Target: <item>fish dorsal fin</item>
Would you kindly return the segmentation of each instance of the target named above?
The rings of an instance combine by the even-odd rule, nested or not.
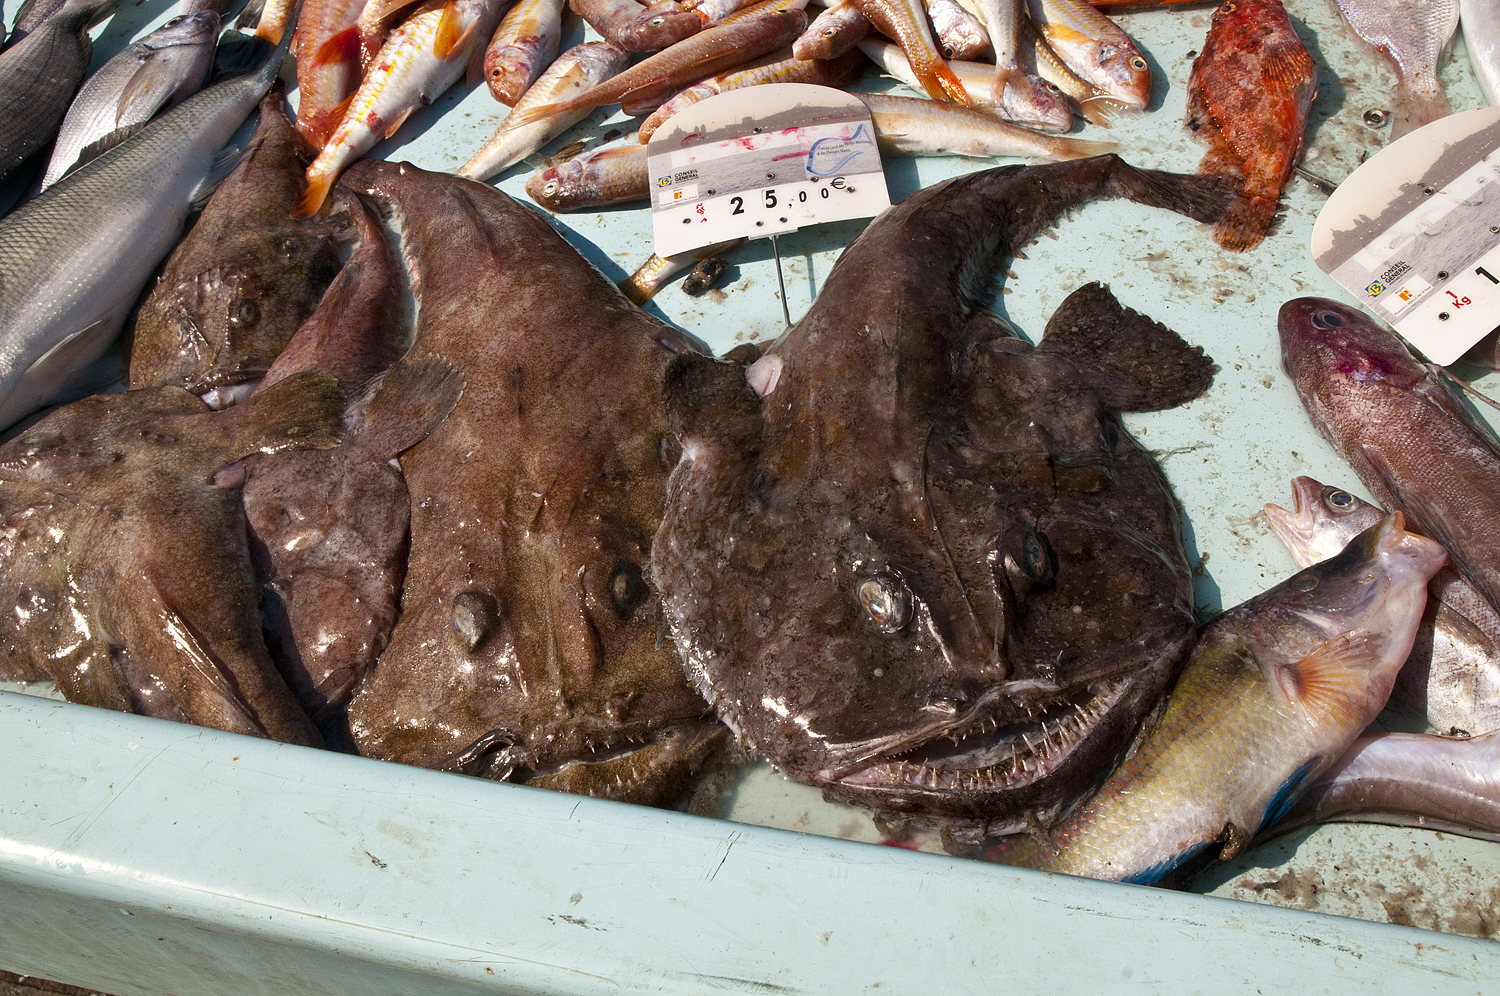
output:
[[[288,448],[327,448],[338,444],[343,410],[342,397],[335,378],[325,373],[303,370],[255,394],[246,402],[206,416],[194,416],[196,428],[207,422],[207,442],[218,444],[225,464],[257,452],[273,453]]]
[[[458,45],[464,33],[461,17],[458,12],[455,0],[449,0],[444,6],[434,33],[434,53],[438,58],[446,61]]]
[[[370,23],[380,22],[411,5],[416,0],[370,0],[361,16],[361,20]]]
[[[447,417],[459,401],[465,385],[465,377],[440,355],[429,355],[415,359],[402,359],[374,382],[367,395],[353,407],[364,407],[364,429],[361,434],[361,442],[367,452],[377,452],[381,459],[392,458],[420,442]]]
[[[116,106],[116,125],[120,126],[147,121],[168,101],[177,88],[179,82],[172,66],[165,59],[148,59],[141,64],[122,90]]]
[[[1317,723],[1331,721],[1345,724],[1361,722],[1370,687],[1370,662],[1379,650],[1375,636],[1363,628],[1341,634],[1329,640],[1300,660],[1276,666],[1275,680],[1282,692]]]
[[[63,177],[68,175],[92,161],[111,149],[119,145],[146,127],[148,123],[144,121],[120,128],[100,138],[81,149],[76,161],[64,172]]]
[[[1172,330],[1146,316],[1119,304],[1107,287],[1095,281],[1074,291],[1058,308],[1049,321],[1037,351],[1066,359],[1079,368],[1107,408],[1117,411],[1154,411],[1175,407],[1199,396],[1210,387],[1217,365],[1198,347],[1190,346]]]
[[[217,188],[252,152],[256,146],[252,144],[245,146],[230,145],[216,153],[204,178],[193,191],[191,201],[194,210],[201,210]]]

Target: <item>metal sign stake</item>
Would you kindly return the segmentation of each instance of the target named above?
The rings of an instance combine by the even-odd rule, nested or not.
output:
[[[780,299],[786,328],[790,328],[792,324],[790,320],[789,310],[782,270],[782,266],[779,251],[778,239],[776,235],[770,235],[769,238],[772,245],[780,292]]]

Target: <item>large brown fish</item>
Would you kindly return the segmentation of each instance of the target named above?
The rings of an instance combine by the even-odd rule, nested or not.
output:
[[[633,306],[530,208],[481,183],[367,159],[350,168],[345,182],[397,210],[423,295],[411,360],[438,353],[467,379],[463,397],[448,419],[400,459],[412,501],[411,552],[401,599],[402,614],[387,648],[349,707],[352,733],[362,755],[650,803],[670,799],[726,735],[707,722],[707,707],[686,682],[672,645],[661,638],[660,604],[646,569],[649,545],[663,506],[667,473],[677,456],[655,397],[679,334]]]
[[[1278,314],[1283,364],[1315,426],[1348,462],[1378,502],[1388,510],[1404,512],[1416,530],[1444,544],[1453,565],[1492,606],[1500,605],[1500,536],[1494,525],[1500,521],[1500,442],[1468,410],[1435,370],[1415,360],[1396,336],[1354,308],[1321,298],[1298,298],[1284,304]]]
[[[298,446],[326,447],[335,443],[340,399],[331,377],[303,373],[240,409],[217,413],[180,388],[165,387],[91,397],[52,412],[0,449],[0,598],[13,609],[0,620],[0,656],[19,656],[51,676],[70,701],[186,721],[225,730],[316,746],[319,736],[274,668],[263,643],[238,487],[244,479],[243,457]]]
[[[1214,240],[1225,249],[1244,251],[1260,243],[1274,221],[1282,190],[1300,159],[1307,117],[1317,92],[1317,66],[1292,27],[1280,0],[1229,0],[1215,11],[1210,31],[1188,79],[1188,127],[1211,145],[1198,172],[1235,176],[1242,184],[1241,192],[1215,228]]]
[[[248,393],[314,309],[338,269],[333,226],[325,220],[296,221],[288,213],[301,193],[305,162],[298,156],[293,131],[283,112],[280,92],[274,92],[261,102],[260,122],[249,155],[214,193],[195,226],[172,253],[158,282],[141,306],[136,320],[129,381],[133,388],[172,385],[209,398],[216,408]]]
[[[679,358],[668,377],[667,404],[684,455],[671,476],[667,514],[653,546],[652,572],[689,674],[740,738],[793,777],[886,812],[910,812],[965,829],[1025,827],[1028,812],[1048,819],[1109,766],[1193,643],[1192,581],[1182,546],[1178,506],[1160,470],[1112,413],[1170,407],[1196,396],[1210,384],[1212,362],[1168,330],[1120,306],[1097,284],[1066,301],[1035,350],[977,311],[993,267],[1068,210],[1090,200],[1119,196],[1213,221],[1229,196],[1210,179],[1137,170],[1112,155],[1060,165],[1003,168],[961,177],[910,196],[876,219],[843,254],[809,315],[746,372],[699,357]]]
[[[385,646],[394,625],[407,544],[409,497],[402,476],[390,461],[425,436],[456,404],[464,380],[435,356],[396,365],[376,383],[369,383],[396,359],[402,329],[400,300],[403,275],[378,227],[351,194],[349,206],[362,240],[315,312],[267,374],[256,394],[301,370],[316,370],[336,376],[348,401],[342,444],[330,450],[298,450],[262,456],[252,461],[243,494],[257,572],[267,585],[267,627],[272,657],[330,743],[344,743],[340,717],[357,684]]]

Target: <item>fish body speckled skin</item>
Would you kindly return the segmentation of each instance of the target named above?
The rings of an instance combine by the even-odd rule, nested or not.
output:
[[[1293,29],[1280,0],[1231,0],[1216,11],[1203,50],[1194,62],[1188,85],[1188,127],[1211,144],[1199,170],[1203,174],[1220,173],[1242,178],[1243,190],[1214,230],[1215,241],[1227,250],[1244,251],[1259,245],[1275,219],[1281,191],[1301,156],[1306,119],[1317,93],[1317,67]]]
[[[1317,775],[1339,757],[1384,705],[1399,666],[1407,658],[1426,598],[1426,583],[1446,559],[1439,544],[1405,530],[1397,514],[1358,536],[1339,556],[1301,572],[1267,592],[1223,614],[1207,628],[1169,695],[1161,718],[1097,793],[1042,841],[1028,835],[1004,841],[985,855],[1000,862],[1095,878],[1146,884],[1156,882],[1201,852],[1216,847],[1224,860],[1240,852],[1261,827],[1273,823]]]
[[[1393,64],[1397,77],[1397,90],[1392,103],[1393,116],[1391,139],[1399,138],[1418,127],[1452,113],[1437,76],[1441,58],[1457,28],[1460,12],[1459,0],[1334,0],[1336,7],[1353,33],[1381,53]]]

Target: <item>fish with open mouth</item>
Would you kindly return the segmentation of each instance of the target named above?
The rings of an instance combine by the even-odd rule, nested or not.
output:
[[[136,316],[129,379],[133,388],[171,384],[205,397],[213,407],[223,407],[248,394],[315,309],[339,268],[335,244],[335,226],[326,219],[295,220],[288,212],[301,194],[305,163],[298,153],[293,130],[285,115],[281,93],[275,90],[261,102],[259,123],[247,158],[220,184],[193,228],[173,252]]]
[[[1122,426],[1114,413],[1168,408],[1198,396],[1212,381],[1213,362],[1167,329],[1119,305],[1104,287],[1089,284],[1064,302],[1034,349],[979,310],[993,268],[1069,209],[1098,198],[1123,197],[1213,222],[1230,196],[1212,180],[1135,169],[1114,155],[1056,165],[1001,168],[966,176],[914,193],[877,218],[840,258],[809,314],[774,348],[745,369],[703,357],[679,357],[668,375],[665,405],[684,455],[671,475],[666,516],[652,546],[652,575],[689,675],[743,742],[793,777],[886,814],[914,813],[955,833],[1020,827],[1055,815],[1114,761],[1191,647],[1194,635],[1191,574],[1182,545],[1179,508],[1160,469]]]
[[[415,340],[406,360],[443,355],[467,380],[462,397],[447,419],[400,459],[412,504],[410,554],[401,597],[401,617],[384,652],[349,706],[350,729],[361,755],[645,803],[667,802],[728,739],[684,677],[671,643],[662,639],[659,601],[646,565],[651,539],[662,512],[667,474],[677,455],[656,397],[673,349],[689,348],[681,334],[636,308],[535,212],[483,183],[367,159],[349,168],[344,183],[394,210],[422,291]]]
[[[1404,530],[1399,512],[1358,535],[1338,556],[1302,571],[1268,591],[1224,613],[1208,626],[1168,697],[1161,716],[1099,791],[1046,836],[1017,835],[987,852],[989,860],[1093,878],[1152,885],[1207,852],[1227,861],[1242,852],[1260,829],[1274,824],[1315,778],[1337,760],[1384,705],[1398,670],[1408,655],[1426,600],[1426,583],[1447,558],[1438,543]]]
[[[218,413],[178,387],[164,387],[91,397],[54,410],[0,449],[0,597],[13,607],[0,622],[0,657],[19,656],[48,674],[71,701],[301,744],[322,745],[316,731],[275,669],[263,643],[238,487],[245,481],[244,458],[253,453],[336,444],[341,401],[332,377],[307,372],[288,379],[242,408]]]
[[[1398,676],[1391,701],[1420,714],[1437,730],[1471,735],[1500,729],[1500,615],[1469,583],[1449,567],[1444,567],[1429,583],[1431,598],[1410,657]],[[1263,511],[1271,527],[1293,555],[1300,568],[1335,556],[1353,537],[1379,520],[1385,512],[1348,492],[1303,476],[1294,479],[1294,511],[1268,504]]]

